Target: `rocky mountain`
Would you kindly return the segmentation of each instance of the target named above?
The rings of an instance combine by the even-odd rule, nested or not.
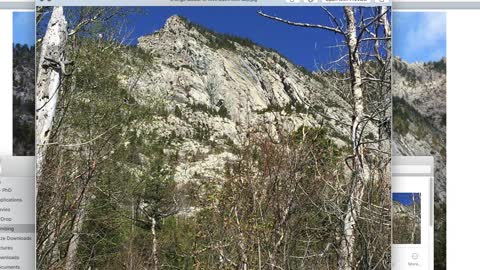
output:
[[[13,121],[14,125],[13,138],[13,155],[30,156],[35,154],[34,145],[34,117],[35,103],[34,99],[35,91],[35,51],[33,47],[18,44],[13,47]]]
[[[421,208],[420,204],[405,205],[399,202],[393,200],[392,205],[392,211],[393,243],[396,244],[417,244],[421,243]]]
[[[178,156],[181,161],[175,168],[175,181],[183,184],[193,179],[210,179],[223,174],[224,163],[236,158],[231,148],[239,144],[251,133],[267,131],[274,138],[280,132],[292,132],[303,126],[327,128],[331,137],[339,147],[348,145],[349,128],[341,125],[340,121],[350,123],[349,104],[330,87],[328,79],[311,73],[293,64],[277,52],[260,46],[246,39],[215,33],[178,16],[174,16],[168,19],[164,27],[153,34],[139,38],[138,47],[153,55],[153,66],[150,73],[136,81],[137,88],[143,90],[133,94],[135,101],[145,104],[155,97],[160,97],[165,100],[166,116],[145,128],[158,130],[163,137],[182,137],[171,151],[179,150]],[[369,126],[368,131],[375,132],[374,128]]]
[[[286,269],[310,269],[323,265],[342,265],[349,255],[349,247],[373,247],[366,258],[361,251],[354,254],[359,265],[377,265],[383,269],[389,269],[390,231],[389,169],[390,153],[390,68],[377,60],[362,63],[360,71],[369,77],[362,84],[364,105],[356,107],[366,114],[361,120],[358,137],[365,175],[368,180],[364,196],[352,191],[354,164],[352,155],[351,126],[354,100],[348,63],[341,70],[313,73],[293,63],[276,51],[259,45],[247,39],[215,32],[177,16],[171,16],[159,31],[139,38],[136,46],[127,46],[95,34],[88,38],[78,37],[67,42],[66,59],[73,59],[75,64],[67,66],[72,76],[65,76],[54,119],[54,131],[50,139],[55,145],[48,147],[38,190],[38,242],[48,242],[51,220],[51,209],[79,209],[57,217],[54,224],[74,224],[72,228],[62,229],[62,238],[71,239],[68,250],[79,249],[68,253],[77,256],[78,265],[104,269],[131,268],[157,269],[162,264],[184,269],[244,269],[259,265],[263,268],[274,266]],[[49,254],[59,242],[45,244],[38,253],[53,259],[41,269],[63,268],[48,265],[57,263],[56,254]],[[356,226],[366,232],[377,232],[347,243],[341,235],[349,235]],[[351,220],[349,209],[358,209],[355,226],[345,226],[345,220]],[[68,163],[68,176],[62,172]],[[73,237],[80,229],[82,237]],[[335,248],[344,245],[344,252]]]
[[[435,165],[435,269],[446,269],[446,160],[447,156],[446,147],[446,59],[444,58],[437,62],[421,63],[408,63],[396,57],[393,63],[392,79],[393,109],[393,155],[413,156],[430,155],[434,157]]]
[[[435,190],[436,200],[444,203],[446,199],[446,59],[444,58],[437,62],[425,63],[408,63],[396,57],[393,63],[393,73],[392,94],[394,99],[393,106],[393,137],[394,141],[393,148],[394,155],[432,155],[435,159]]]
[[[407,217],[411,219],[414,219],[420,222],[421,216],[420,205],[418,204],[415,205],[416,209],[413,209],[413,204],[411,205],[405,205],[397,201],[393,201],[392,204],[392,211],[396,217]]]

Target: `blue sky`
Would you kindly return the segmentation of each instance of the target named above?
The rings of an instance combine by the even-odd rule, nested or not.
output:
[[[13,43],[27,44],[30,46],[34,46],[35,34],[35,12],[13,12]]]
[[[319,29],[298,27],[288,25],[265,18],[256,13],[260,11],[294,21],[332,26],[330,19],[321,7],[187,7],[145,7],[140,14],[133,14],[128,16],[127,31],[131,31],[131,44],[135,45],[138,37],[149,34],[162,28],[166,20],[173,15],[181,15],[193,22],[197,23],[217,32],[248,38],[265,47],[272,48],[278,51],[294,63],[305,67],[310,70],[318,70],[318,68],[338,59],[340,55],[339,49],[330,47],[343,43],[342,35]],[[343,7],[332,7],[328,10],[339,18],[343,18]],[[336,67],[337,71],[346,67]],[[71,11],[76,8],[66,8]]]
[[[315,62],[326,64],[338,58],[338,50],[326,48],[335,45],[342,40],[340,35],[318,29],[294,27],[267,19],[258,15],[257,11],[261,10],[267,13],[296,21],[332,25],[322,8],[312,7],[237,7],[233,8],[223,7],[153,7],[145,9],[146,15],[142,14],[129,16],[134,25],[133,40],[140,36],[154,32],[163,26],[167,18],[175,14],[183,16],[194,22],[202,25],[217,32],[226,33],[248,38],[263,46],[275,49],[294,62],[311,70],[315,70]],[[335,14],[344,15],[341,6],[330,10]]]
[[[396,201],[401,203],[404,205],[410,205],[413,203],[413,199],[415,199],[415,202],[419,203],[420,202],[421,194],[419,193],[393,193],[392,197],[393,201]]]
[[[399,57],[408,62],[421,62],[436,61],[446,56],[446,13],[442,12],[393,12],[393,51],[394,55]]]

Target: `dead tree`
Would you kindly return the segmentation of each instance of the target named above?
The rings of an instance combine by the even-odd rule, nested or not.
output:
[[[410,243],[415,244],[417,227],[418,227],[418,215],[416,207],[417,204],[416,195],[415,193],[412,193],[412,213],[412,217],[411,218],[413,227],[412,230],[411,236]],[[418,211],[420,211],[419,209]]]
[[[67,39],[67,22],[64,15],[62,7],[54,7],[42,43],[40,51],[39,64],[37,68],[36,89],[36,128],[37,170],[36,174],[37,178],[37,191],[42,182],[42,168],[45,158],[47,145],[50,137],[58,99],[58,96],[65,65],[65,50]],[[49,262],[58,255],[58,249],[55,248],[57,240],[54,230],[54,223],[49,222],[48,227],[49,233],[47,238],[40,247],[48,251],[49,256],[39,257]]]
[[[93,24],[101,24],[112,23],[121,12],[122,8],[70,8],[66,10],[62,7],[38,8],[37,13],[37,25],[43,25],[43,21],[48,20],[44,36],[37,39],[37,43],[40,55],[37,70],[36,87],[36,99],[37,185],[38,199],[37,204],[38,216],[42,218],[37,229],[37,247],[38,259],[37,264],[41,270],[59,267],[63,269],[78,269],[77,255],[82,229],[88,214],[87,210],[93,189],[96,158],[102,153],[100,148],[86,147],[97,143],[100,138],[108,140],[107,136],[117,125],[91,140],[79,143],[61,143],[66,130],[72,130],[62,126],[63,120],[71,116],[66,113],[68,105],[73,99],[70,94],[76,91],[77,79],[76,68],[69,67],[72,72],[67,72],[67,68],[72,62],[66,59],[73,59],[81,53],[83,49],[76,47],[77,36],[88,37],[93,36],[98,30],[88,28]],[[71,157],[63,159],[66,151],[71,152],[76,151],[75,159]],[[111,33],[110,44],[120,47]],[[70,176],[65,177],[65,171],[71,171]],[[84,163],[78,162],[86,157],[88,161]],[[67,169],[62,168],[64,163],[68,164]],[[101,48],[112,49],[106,45]],[[103,45],[103,39],[97,42]],[[45,14],[51,14],[49,19]],[[64,248],[67,252],[60,252]],[[53,189],[57,192],[48,192]],[[62,238],[67,240],[58,241]]]
[[[67,40],[67,23],[63,11],[63,7],[54,7],[42,42],[40,54],[39,63],[37,70],[36,89],[36,129],[37,151],[37,179],[42,180],[41,174],[47,146],[51,134],[62,78],[65,73],[65,66],[68,62],[65,58],[65,51]]]
[[[366,113],[364,101],[364,86],[366,74],[362,71],[362,59],[360,55],[361,45],[370,42],[375,42],[377,45],[380,40],[390,40],[390,27],[387,16],[388,8],[382,8],[375,15],[370,18],[365,19],[363,15],[357,20],[355,12],[360,10],[352,7],[343,7],[344,19],[338,18],[326,8],[324,10],[332,22],[332,26],[291,21],[286,19],[270,15],[260,11],[258,14],[264,17],[290,25],[300,27],[316,28],[328,31],[332,33],[341,35],[347,48],[347,55],[340,57],[348,60],[350,88],[352,104],[350,137],[352,153],[349,158],[352,172],[352,177],[348,194],[348,200],[343,219],[342,237],[338,253],[339,257],[338,264],[339,269],[349,270],[355,268],[354,254],[356,241],[356,229],[361,207],[361,202],[364,195],[365,184],[370,178],[365,159],[364,148],[364,143],[362,143],[362,136],[363,130],[366,125]],[[383,23],[385,30],[385,36],[381,37],[370,30],[371,27]],[[378,49],[376,55],[382,59],[382,54]],[[377,78],[368,78],[368,80],[377,80]],[[345,20],[346,25],[342,24]]]
[[[364,191],[364,184],[365,178],[363,164],[363,150],[359,143],[359,127],[364,118],[363,90],[362,87],[362,75],[360,67],[360,61],[358,51],[358,41],[356,29],[355,18],[353,8],[345,6],[344,11],[347,22],[346,41],[348,47],[350,68],[351,88],[353,100],[353,110],[351,130],[351,135],[353,162],[353,176],[347,208],[343,222],[343,234],[340,248],[339,261],[339,269],[352,269],[354,264],[353,258],[355,243],[355,232],[354,232],[360,209],[360,200],[362,199]]]

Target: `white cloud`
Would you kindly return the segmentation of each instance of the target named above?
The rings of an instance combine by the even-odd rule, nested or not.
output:
[[[429,12],[427,13],[420,13],[416,14],[415,26],[409,29],[406,34],[405,42],[408,47],[409,52],[412,54],[418,54],[420,51],[430,56],[427,58],[438,58],[439,55],[444,53],[439,53],[439,48],[444,46],[439,46],[439,42],[445,42],[446,36],[446,18],[445,13],[435,12]]]

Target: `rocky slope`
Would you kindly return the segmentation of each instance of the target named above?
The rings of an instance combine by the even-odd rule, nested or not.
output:
[[[446,59],[443,59],[438,62],[426,63],[407,63],[396,57],[393,64],[393,84],[392,93],[394,98],[393,107],[393,137],[394,141],[393,148],[394,155],[432,155],[435,159],[435,193],[437,201],[444,203],[446,199]]]
[[[435,163],[435,269],[446,269],[446,164],[447,155],[446,150],[446,58],[437,62],[425,63],[407,63],[396,57],[393,64],[392,80],[393,108],[393,154],[406,156],[413,155],[430,155],[434,157]]]
[[[392,205],[392,213],[393,219],[392,223],[393,231],[393,244],[417,244],[421,243],[421,208],[420,204],[405,205],[399,202],[393,200]]]
[[[392,214],[393,212],[396,217],[407,217],[411,219],[416,219],[419,223],[421,219],[421,214],[420,205],[415,205],[416,208],[414,212],[413,205],[408,206],[396,201],[392,201]]]
[[[348,145],[349,128],[341,125],[340,121],[350,123],[349,104],[329,87],[328,79],[311,73],[293,64],[275,51],[261,47],[246,39],[219,34],[193,24],[178,16],[174,16],[168,19],[164,27],[153,34],[139,38],[138,47],[153,55],[153,67],[149,69],[149,74],[135,81],[137,88],[142,90],[132,94],[137,103],[146,104],[159,97],[163,100],[166,112],[164,116],[149,124],[145,129],[158,131],[160,137],[173,139],[174,145],[170,151],[177,154],[179,162],[176,166],[174,178],[179,183],[186,183],[195,179],[213,179],[222,177],[225,163],[236,158],[234,149],[244,141],[249,134],[257,132],[276,137],[281,132],[291,132],[303,126],[328,128],[331,137],[339,147]],[[376,132],[373,127],[369,127],[367,132]]]

